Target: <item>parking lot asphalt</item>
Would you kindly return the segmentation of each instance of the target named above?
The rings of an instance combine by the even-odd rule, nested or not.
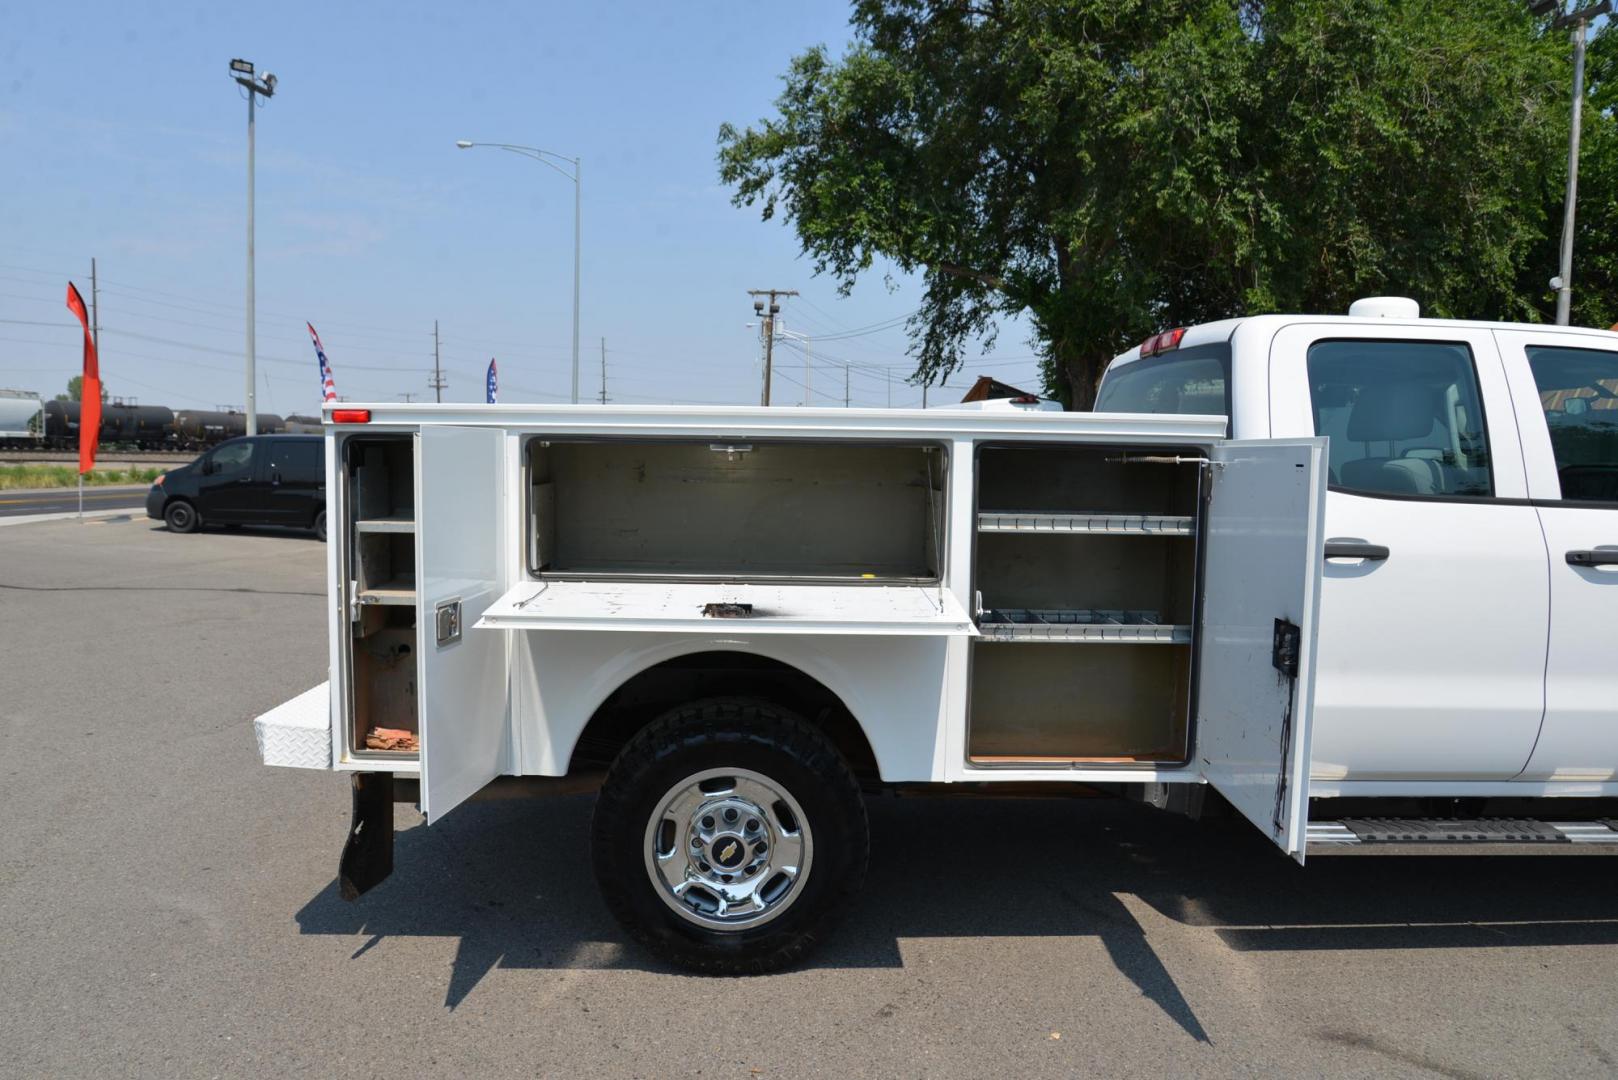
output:
[[[345,781],[329,773],[264,769],[255,760],[250,718],[326,677],[322,544],[308,537],[237,532],[178,536],[143,520],[29,524],[0,532],[0,1076],[1132,1076],[1612,1076],[1618,1062],[1618,862],[1605,858],[1336,858],[1294,866],[1247,828],[1214,828],[1135,806],[1093,800],[872,798],[873,862],[865,893],[830,943],[802,969],[755,979],[706,979],[668,970],[628,944],[605,912],[589,870],[589,798],[469,803],[429,830],[401,806],[394,877],[353,905],[339,899],[333,877],[349,811]]]

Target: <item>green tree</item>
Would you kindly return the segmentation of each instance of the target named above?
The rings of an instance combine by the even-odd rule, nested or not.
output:
[[[68,380],[66,393],[56,395],[56,401],[82,401],[83,391],[83,375],[75,375]],[[101,399],[104,405],[109,397],[105,384],[102,382],[100,392]]]
[[[737,202],[789,220],[814,266],[848,290],[879,256],[923,277],[923,300],[910,325],[918,378],[932,381],[956,368],[967,340],[992,341],[999,319],[1027,312],[1044,355],[1046,390],[1087,409],[1105,361],[1161,327],[1271,310],[1340,311],[1356,296],[1382,291],[1415,295],[1432,315],[1534,318],[1546,310],[1547,288],[1523,289],[1524,268],[1543,240],[1566,127],[1567,52],[1564,35],[1547,35],[1520,0],[1247,0],[855,0],[852,44],[840,59],[817,47],[793,59],[774,116],[746,129],[720,128],[719,170]]]

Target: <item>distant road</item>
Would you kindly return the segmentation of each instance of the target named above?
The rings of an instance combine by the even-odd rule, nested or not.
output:
[[[0,517],[72,512],[79,508],[77,488],[64,488],[45,491],[0,491]],[[84,495],[84,510],[133,509],[143,512],[148,485],[86,488]]]

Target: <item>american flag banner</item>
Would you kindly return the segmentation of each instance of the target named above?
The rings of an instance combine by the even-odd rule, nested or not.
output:
[[[495,360],[491,359],[486,376],[486,403],[491,404],[497,403],[497,393],[498,389],[497,378],[497,369]]]
[[[318,358],[323,401],[336,401],[337,397],[331,368],[318,335],[311,323],[306,323]]]

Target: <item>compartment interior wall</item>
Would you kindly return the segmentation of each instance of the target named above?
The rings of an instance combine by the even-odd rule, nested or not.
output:
[[[1159,536],[1110,536],[1080,533],[1066,536],[1037,533],[985,533],[978,537],[977,587],[987,608],[1097,608],[1154,611],[1161,622],[1190,623],[1196,572],[1196,547],[1188,538]]]
[[[534,442],[529,442],[530,566],[537,572],[641,574],[659,576],[754,576],[913,579],[937,578],[944,516],[944,448],[918,445],[679,441]],[[726,452],[732,445],[752,448]]]
[[[413,467],[413,440],[407,436],[390,438],[351,438],[346,444],[350,475],[352,510],[357,520],[393,518],[410,519],[413,515],[414,492]]]
[[[976,761],[1052,760],[1180,763],[1187,755],[1192,645],[1036,642],[977,642],[973,645],[967,757]],[[1158,623],[1195,624],[1197,543],[1193,535],[1128,533],[982,532],[976,536],[974,586],[985,609],[1100,610],[1152,613]],[[1185,450],[1110,446],[984,447],[977,458],[978,510],[1037,514],[1094,513],[1194,517],[1198,513],[1199,471],[1195,465],[1125,462],[1124,455],[1185,454]]]
[[[1056,759],[1084,761],[1180,762],[1186,755],[1191,649],[1182,645],[1097,645],[1079,646],[981,643],[974,644],[968,755],[976,761]]]
[[[1186,455],[1185,447],[1168,449],[1108,446],[1040,446],[989,446],[980,452],[978,463],[978,509],[982,511],[1038,511],[1055,513],[1089,511],[1167,515],[1195,514],[1198,480],[1196,466],[1120,461],[1124,455]]]

